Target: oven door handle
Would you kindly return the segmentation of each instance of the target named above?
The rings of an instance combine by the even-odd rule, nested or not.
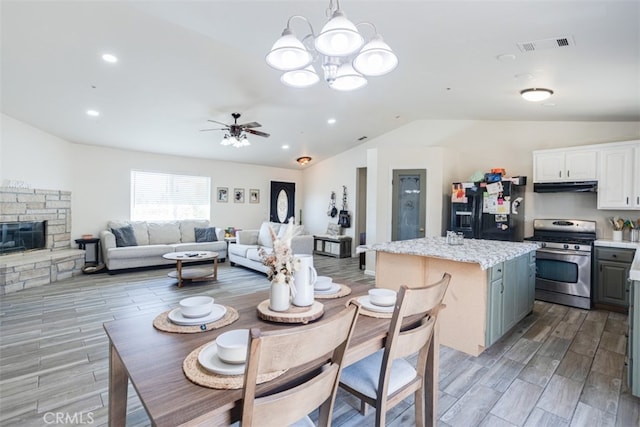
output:
[[[560,255],[571,255],[588,257],[592,256],[590,252],[586,252],[570,250],[561,250],[542,248],[536,249],[538,253],[539,252]]]

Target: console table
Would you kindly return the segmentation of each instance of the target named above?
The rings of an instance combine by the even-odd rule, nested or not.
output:
[[[349,236],[314,235],[314,254],[324,255],[339,258],[351,257],[352,238]]]

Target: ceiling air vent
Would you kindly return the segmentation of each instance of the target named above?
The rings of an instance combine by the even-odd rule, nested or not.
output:
[[[561,37],[558,37],[546,39],[523,42],[516,43],[521,52],[530,52],[539,50],[554,49],[558,48],[565,47],[573,46],[575,43],[572,36],[565,36]]]

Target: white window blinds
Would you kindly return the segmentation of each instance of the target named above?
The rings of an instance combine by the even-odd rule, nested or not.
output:
[[[180,175],[132,170],[131,175],[131,220],[167,220],[190,219],[210,219],[210,177]]]

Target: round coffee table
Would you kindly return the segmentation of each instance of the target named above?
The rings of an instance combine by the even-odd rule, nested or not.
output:
[[[163,255],[163,258],[176,261],[176,270],[168,273],[168,277],[178,278],[178,287],[182,286],[184,280],[196,281],[217,280],[218,252],[208,251],[187,251],[183,252],[172,252]],[[183,268],[183,263],[188,262],[204,261],[207,260],[213,260],[213,269],[206,267],[189,267]]]

